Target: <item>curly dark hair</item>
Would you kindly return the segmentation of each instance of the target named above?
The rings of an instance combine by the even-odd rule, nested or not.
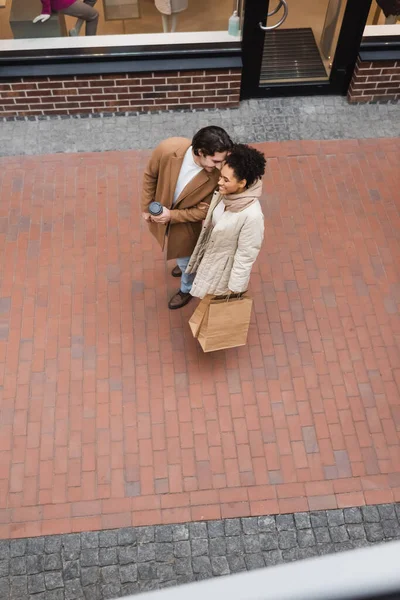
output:
[[[239,181],[246,180],[246,188],[248,188],[265,174],[266,160],[263,154],[259,151],[245,144],[235,144],[232,150],[228,155],[225,162],[234,172],[235,176]]]
[[[233,143],[231,139],[225,130],[218,126],[206,126],[198,131],[194,136],[192,142],[192,148],[195,155],[198,156],[200,150],[204,156],[212,156],[217,152],[225,152],[231,150]]]

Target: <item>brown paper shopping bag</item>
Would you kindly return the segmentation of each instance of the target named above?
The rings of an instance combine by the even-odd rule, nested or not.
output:
[[[209,295],[202,299],[197,307],[189,321],[189,325],[192,331],[193,337],[197,338],[202,322],[207,311],[211,300],[214,296]]]
[[[191,332],[196,331],[198,340],[204,352],[208,352],[241,346],[246,344],[251,315],[252,305],[252,299],[245,295],[222,298],[215,297],[210,299],[203,305],[196,318]]]

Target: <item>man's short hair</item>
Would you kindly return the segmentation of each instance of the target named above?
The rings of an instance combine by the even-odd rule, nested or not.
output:
[[[233,145],[232,140],[224,129],[218,126],[206,126],[198,131],[194,136],[192,142],[192,148],[195,155],[198,157],[200,150],[204,156],[212,156],[216,153],[230,151]]]

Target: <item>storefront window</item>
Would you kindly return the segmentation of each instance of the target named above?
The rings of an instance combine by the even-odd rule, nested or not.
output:
[[[90,41],[94,46],[99,44],[93,40],[94,36],[104,36],[150,34],[145,40],[142,36],[139,43],[144,44],[158,43],[156,34],[195,33],[220,32],[222,41],[237,41],[241,37],[235,18],[230,24],[230,34],[228,34],[229,19],[236,8],[240,13],[240,7],[231,0],[53,0],[0,0],[0,40],[35,40],[47,38],[64,38],[65,47],[78,45],[76,38],[91,37]],[[210,41],[210,35],[196,35],[193,42]],[[0,42],[0,49],[7,49],[7,44]],[[89,46],[89,40],[80,40],[85,46]],[[49,39],[48,46],[53,46]],[[76,42],[70,42],[74,37]]]
[[[400,24],[400,0],[373,0],[367,22],[367,26],[376,25],[391,25]]]

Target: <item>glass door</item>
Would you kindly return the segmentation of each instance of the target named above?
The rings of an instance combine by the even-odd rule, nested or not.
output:
[[[242,98],[278,95],[289,95],[323,93],[346,93],[357,56],[371,0],[289,0],[246,0],[244,9],[243,38],[242,44],[243,52]]]

